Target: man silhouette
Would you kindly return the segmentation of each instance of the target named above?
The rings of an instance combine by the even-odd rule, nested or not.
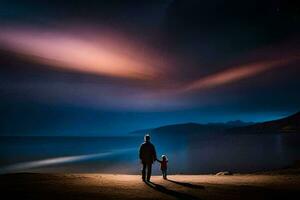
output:
[[[139,152],[139,157],[141,161],[142,165],[142,180],[145,181],[146,179],[146,169],[147,171],[147,181],[150,181],[152,168],[152,165],[155,160],[157,160],[156,151],[154,146],[150,141],[150,134],[149,136],[148,134],[144,136],[144,142],[145,143],[141,144]]]

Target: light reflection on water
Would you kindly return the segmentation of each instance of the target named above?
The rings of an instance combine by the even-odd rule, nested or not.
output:
[[[131,151],[137,151],[137,149],[133,148],[128,148],[128,149],[109,151],[111,152],[98,153],[85,155],[69,156],[61,157],[51,158],[40,160],[24,162],[14,164],[6,166],[0,168],[0,173],[7,173],[21,171],[27,170],[49,166],[63,164],[68,163],[72,163],[86,161],[95,159],[99,159],[103,158],[120,154],[128,153]]]

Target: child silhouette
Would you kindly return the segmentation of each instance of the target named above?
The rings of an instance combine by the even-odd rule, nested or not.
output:
[[[163,178],[166,179],[167,179],[167,166],[168,160],[166,156],[167,155],[162,155],[161,158],[162,156],[162,160],[157,160],[160,164],[160,168],[162,172]]]

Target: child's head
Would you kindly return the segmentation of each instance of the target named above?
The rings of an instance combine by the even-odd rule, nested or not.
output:
[[[162,155],[161,158],[162,156],[162,160],[167,160],[167,159],[166,155]]]

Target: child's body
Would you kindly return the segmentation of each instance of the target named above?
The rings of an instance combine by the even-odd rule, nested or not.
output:
[[[160,166],[162,173],[164,179],[167,179],[167,165],[168,161],[166,156],[164,155],[162,155],[162,160],[160,161],[159,159],[158,162],[160,162],[161,166]]]

